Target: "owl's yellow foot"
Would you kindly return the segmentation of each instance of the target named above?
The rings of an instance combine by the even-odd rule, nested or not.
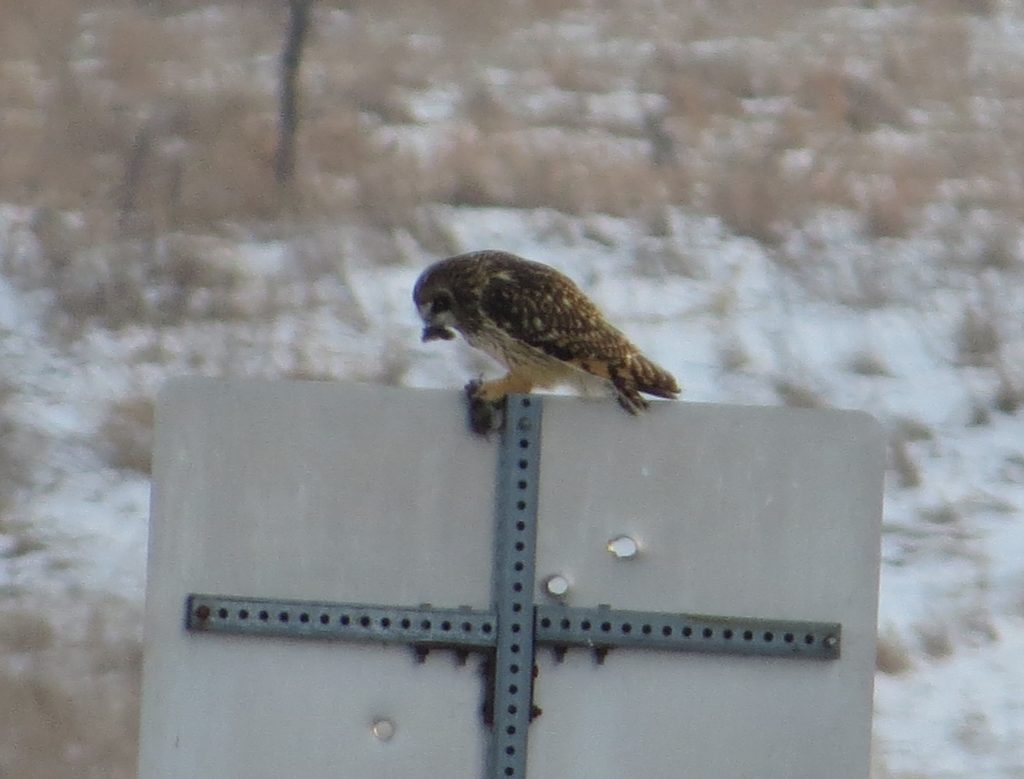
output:
[[[504,419],[504,410],[507,398],[503,397],[493,400],[488,397],[485,384],[481,380],[477,379],[469,382],[465,388],[468,403],[469,425],[472,431],[476,434],[486,436],[493,432],[501,429]]]

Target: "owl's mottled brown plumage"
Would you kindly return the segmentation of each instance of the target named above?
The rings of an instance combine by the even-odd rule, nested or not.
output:
[[[500,251],[479,251],[452,257],[429,266],[418,279],[412,296],[424,324],[423,341],[455,338],[452,329],[461,333],[469,344],[485,352],[509,368],[505,378],[485,383],[471,383],[467,388],[472,400],[498,402],[510,393],[527,393],[534,388],[569,383],[584,389],[596,380],[614,389],[620,404],[632,414],[648,406],[641,393],[673,399],[680,391],[673,376],[646,358],[620,331],[607,322],[599,310],[571,280],[553,268]]]

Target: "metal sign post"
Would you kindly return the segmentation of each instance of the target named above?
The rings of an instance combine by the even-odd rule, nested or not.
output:
[[[485,736],[488,747],[481,752],[463,749],[463,761],[455,775],[480,777],[621,776],[606,758],[591,765],[581,755],[600,757],[602,752],[619,751],[607,736],[626,742],[630,722],[641,719],[656,729],[647,735],[670,736],[676,730],[681,738],[692,726],[675,727],[684,711],[692,710],[695,699],[701,709],[715,708],[713,704],[699,701],[700,685],[692,681],[680,684],[687,677],[700,678],[700,668],[684,668],[682,677],[678,669],[666,675],[668,688],[677,687],[686,697],[660,708],[643,704],[645,700],[666,690],[666,681],[659,678],[658,668],[664,668],[664,659],[678,653],[723,658],[717,662],[729,662],[725,656],[742,656],[758,667],[757,676],[774,670],[774,676],[790,679],[790,674],[773,664],[783,660],[798,660],[797,668],[805,669],[803,683],[812,687],[857,681],[862,685],[848,699],[840,711],[833,701],[824,709],[835,709],[839,719],[825,720],[825,732],[844,724],[852,731],[832,734],[835,742],[830,751],[833,756],[850,758],[851,746],[863,752],[850,767],[850,773],[834,766],[831,775],[854,777],[867,766],[866,728],[870,717],[870,666],[865,663],[865,649],[873,646],[873,621],[877,559],[877,550],[858,549],[868,564],[867,570],[846,572],[869,584],[867,591],[855,597],[857,609],[851,612],[851,603],[835,602],[836,615],[854,616],[847,626],[857,631],[852,646],[853,658],[844,657],[841,646],[844,639],[840,620],[803,619],[806,605],[792,603],[796,615],[787,614],[787,604],[779,601],[777,615],[763,613],[740,616],[695,614],[678,611],[613,608],[602,601],[590,606],[570,605],[587,580],[578,574],[593,566],[580,562],[566,567],[564,550],[545,542],[545,528],[572,532],[572,526],[545,512],[541,504],[551,489],[565,495],[568,486],[546,480],[549,469],[550,448],[541,462],[542,402],[537,396],[513,396],[509,401],[508,423],[498,445],[496,485],[491,487],[495,517],[491,546],[491,599],[486,609],[451,603],[439,605],[399,603],[385,606],[380,598],[369,601],[341,601],[262,596],[266,591],[219,590],[222,594],[189,590],[183,597],[186,631],[181,631],[179,615],[175,643],[184,643],[187,651],[201,655],[218,649],[215,645],[203,646],[204,639],[188,634],[207,633],[223,635],[222,641],[235,641],[250,637],[300,640],[317,639],[310,645],[331,646],[332,640],[358,644],[401,645],[412,649],[413,667],[421,668],[423,687],[412,697],[436,695],[437,667],[427,662],[431,656],[451,654],[457,661],[453,668],[463,667],[470,653],[483,656],[484,688],[472,709],[478,721],[471,729]],[[143,776],[255,775],[273,775],[265,761],[256,761],[239,773],[224,774],[224,765],[240,766],[245,760],[227,762],[216,771],[185,774],[172,765],[181,754],[167,756],[167,742],[172,732],[162,732],[174,718],[161,717],[159,686],[167,683],[167,662],[159,648],[150,652],[149,630],[158,619],[160,633],[171,634],[169,626],[153,612],[166,611],[153,601],[165,599],[159,591],[165,589],[159,563],[164,562],[158,528],[154,527],[152,588],[148,610],[146,688],[141,769]],[[627,534],[611,537],[605,551],[607,559],[619,559],[619,573],[633,565],[634,580],[652,572],[642,559],[663,552],[674,554],[678,550],[653,548],[658,529],[670,530],[668,525],[635,517],[626,523],[637,538]],[[633,703],[622,697],[602,698],[595,694],[577,715],[562,709],[570,696],[553,692],[547,704],[547,691],[556,689],[558,676],[577,677],[582,671],[588,678],[585,684],[594,694],[599,690],[594,673],[617,682],[631,678]],[[617,729],[602,739],[600,731],[582,738],[570,736],[556,748],[543,736],[561,730],[574,719],[585,721],[594,710],[621,721]],[[767,764],[761,757],[758,777],[783,776],[812,776],[821,764],[821,747],[807,749],[808,754]],[[662,754],[634,743],[633,751],[642,758],[632,760],[633,767],[641,766],[645,775],[676,776],[678,755]],[[744,765],[758,765],[757,756],[746,763],[726,755],[710,761],[707,768],[688,762],[688,776],[753,776]],[[856,430],[859,422],[861,442],[846,438],[839,444],[852,445],[865,466],[871,448],[881,443],[876,430],[859,415],[841,414],[847,430]],[[858,546],[873,538],[877,543],[877,502],[865,491],[880,474],[869,473],[858,486],[868,505],[846,507],[867,518],[866,528],[857,535]],[[437,764],[422,763],[418,772],[398,758],[373,767],[374,775],[437,775]],[[370,717],[365,726],[378,741],[384,733],[388,740],[405,729],[395,721],[406,717],[397,715]],[[174,397],[222,396],[228,387],[205,382],[178,386],[167,393]],[[310,775],[354,775],[351,762],[333,763],[328,755]],[[634,673],[636,660],[617,667],[620,658],[631,657],[634,650],[655,650],[650,656],[657,660],[639,660],[647,681],[641,683]],[[563,563],[548,570],[548,577],[540,584],[537,566],[546,564],[545,555],[563,553]],[[230,644],[243,662],[246,654],[266,651],[267,644],[261,641],[259,646]],[[799,690],[780,703],[786,706],[801,700],[814,700],[814,690]],[[307,712],[313,730],[322,729],[327,712]],[[816,717],[803,717],[804,726],[822,730],[820,718],[823,709],[818,703]],[[824,661],[836,671],[810,672],[807,661]],[[349,751],[365,751],[370,740],[363,731],[363,738],[348,744]],[[281,673],[293,675],[303,656],[296,652],[291,666],[279,669]],[[749,691],[749,703],[763,702],[763,693],[754,684]],[[614,512],[602,512],[598,525],[623,519]],[[553,402],[571,411],[587,405],[559,399]],[[652,599],[649,595],[614,605],[641,606]],[[722,571],[722,580],[744,579],[743,571]],[[212,698],[226,710],[238,710],[233,704],[207,694],[201,697]],[[528,748],[527,735],[537,734],[541,749]],[[274,392],[268,384],[260,388],[246,387],[265,397]],[[450,470],[451,462],[440,461],[430,464],[426,468]],[[704,668],[703,677],[715,677],[724,666]],[[782,492],[791,494],[801,486],[791,478]],[[161,514],[161,496],[154,495],[154,520]],[[444,740],[446,722],[435,725],[437,740]],[[546,666],[537,648],[550,648],[550,659]],[[199,738],[193,749],[205,754],[210,748]],[[688,558],[682,548],[675,565],[686,567]],[[468,484],[466,493],[486,492],[480,484]],[[676,597],[692,604],[693,598],[684,590],[677,591]],[[289,385],[299,393],[315,391],[308,385]],[[736,711],[731,720],[741,722],[748,717],[748,712]],[[584,519],[579,508],[565,510],[578,521]],[[548,602],[538,603],[534,589],[538,586]],[[657,500],[651,499],[637,505],[650,511]],[[577,540],[570,548],[585,549],[591,545]],[[738,666],[731,666],[732,675],[748,675]],[[813,578],[815,563],[809,561],[807,576]],[[611,664],[604,661],[613,649],[616,662]],[[800,578],[800,571],[788,571],[787,578]],[[174,750],[181,750],[181,735],[174,740]],[[719,697],[735,697],[733,692],[719,691]],[[766,518],[777,514],[777,508],[764,511]],[[218,739],[221,756],[228,745]],[[554,436],[565,433],[555,422]],[[803,543],[813,547],[817,541],[809,537]],[[402,393],[408,395],[433,395],[438,400],[436,393]],[[651,472],[641,469],[640,478],[649,477]],[[542,697],[546,700],[543,710],[537,703]],[[565,413],[553,417],[566,422]],[[343,528],[338,534],[339,541],[346,536]],[[636,717],[636,711],[645,709],[644,716]],[[845,455],[832,464],[851,459]],[[257,477],[257,471],[251,470],[248,478]],[[178,592],[186,582],[176,582]],[[381,677],[379,684],[386,685],[389,680]],[[616,710],[621,708],[623,716],[615,717]],[[265,735],[273,743],[275,733]],[[244,500],[245,490],[235,500]],[[749,410],[731,411],[746,415]],[[282,717],[289,707],[282,705]],[[351,731],[344,738],[352,742]],[[810,731],[800,737],[814,737]],[[593,749],[595,737],[600,746]],[[459,497],[449,496],[453,504]]]

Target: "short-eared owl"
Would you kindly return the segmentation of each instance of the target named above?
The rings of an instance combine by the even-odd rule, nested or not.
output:
[[[424,324],[422,340],[453,339],[457,330],[470,345],[483,351],[507,367],[507,376],[490,382],[471,381],[466,388],[471,406],[471,422],[475,432],[485,432],[491,423],[488,406],[497,406],[510,393],[529,393],[533,388],[569,384],[585,391],[597,383],[614,391],[622,408],[634,414],[649,405],[640,393],[672,399],[681,391],[672,375],[646,358],[620,331],[607,322],[599,310],[569,278],[552,268],[502,251],[479,251],[448,258],[425,269],[415,284],[413,299]]]

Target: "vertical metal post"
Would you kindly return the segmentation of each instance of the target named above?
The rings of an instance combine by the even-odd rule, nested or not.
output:
[[[494,711],[488,775],[495,779],[526,778],[527,734],[531,713],[534,661],[534,596],[536,529],[542,402],[536,396],[510,395],[507,401],[505,425],[499,452],[493,585],[493,598],[497,621],[493,699]]]

